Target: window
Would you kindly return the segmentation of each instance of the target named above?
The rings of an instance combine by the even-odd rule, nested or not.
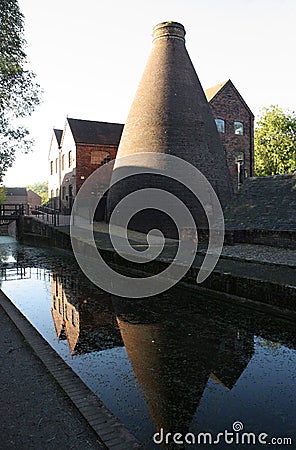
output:
[[[56,188],[56,197],[60,196],[59,195],[59,190],[60,189]]]
[[[53,161],[50,161],[50,175],[53,175]]]
[[[72,165],[72,151],[70,150],[68,154],[68,167],[70,168]]]
[[[234,133],[237,135],[243,135],[243,123],[239,121],[235,121],[234,124]]]
[[[58,158],[56,158],[55,163],[55,172],[58,173]]]
[[[215,124],[216,122],[217,129],[219,133],[225,133],[225,121],[222,119],[215,119]]]
[[[62,170],[65,170],[65,156],[66,155],[62,154]]]
[[[52,188],[51,193],[51,198],[54,198],[54,190]]]
[[[64,185],[62,188],[62,200],[65,200],[66,194],[66,188]]]
[[[235,162],[237,170],[237,188],[239,189],[242,184],[244,180],[244,160],[245,158],[244,153],[242,150],[241,152],[237,152],[235,156]]]

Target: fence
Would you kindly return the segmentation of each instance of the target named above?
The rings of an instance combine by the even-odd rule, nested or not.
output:
[[[16,220],[19,216],[28,214],[29,212],[29,208],[27,204],[0,204],[0,223],[7,222],[7,221]]]
[[[66,226],[70,224],[70,215],[63,215],[59,210],[51,208],[44,206],[36,206],[35,208],[31,210],[31,214],[35,216],[39,220],[43,222],[57,227],[60,226]]]

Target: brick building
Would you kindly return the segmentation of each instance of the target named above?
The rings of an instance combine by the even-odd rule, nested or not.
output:
[[[85,279],[72,274],[62,274],[51,273],[50,277],[52,305],[51,310],[56,333],[58,340],[63,340],[67,339],[71,355],[82,354],[95,351],[100,351],[115,347],[119,347],[123,345],[120,333],[117,324],[116,319],[111,300],[108,296],[102,296],[102,292],[88,283],[85,283]]]
[[[25,187],[6,187],[5,189],[6,193],[6,197],[3,203],[6,204],[27,204],[28,202],[28,195],[27,191]]]
[[[27,195],[28,201],[27,199],[28,205],[32,208],[34,208],[36,206],[40,206],[42,202],[42,198],[36,193],[30,189],[28,189],[27,191]]]
[[[84,181],[92,172],[105,163],[115,158],[123,127],[121,124],[67,118],[64,130],[54,129],[49,152],[49,167],[50,171],[49,182],[49,196],[52,207],[59,208],[64,212],[70,212],[76,194],[82,185]]]
[[[51,141],[49,153],[49,167],[48,190],[48,194],[52,207],[60,208],[60,204],[61,170],[60,159],[61,161],[61,143],[63,131],[59,129],[54,129]]]
[[[3,203],[8,205],[15,204],[20,204],[25,205],[30,208],[25,210],[30,212],[30,209],[35,207],[41,205],[41,197],[36,193],[30,189],[27,190],[26,187],[5,187],[5,193],[6,197]]]
[[[204,91],[209,102],[226,155],[228,165],[235,192],[247,176],[253,176],[254,168],[254,115],[244,100],[231,81],[232,80],[228,80]]]
[[[115,159],[123,128],[122,124],[83,120],[67,118],[64,129],[54,129],[50,146],[49,157],[49,195],[51,206],[66,212],[70,210],[76,194],[86,178],[96,169],[109,160]],[[253,128],[254,116],[244,100],[231,81],[229,80],[204,91],[211,108],[227,158],[227,162],[235,191],[247,176],[253,176],[254,158]]]

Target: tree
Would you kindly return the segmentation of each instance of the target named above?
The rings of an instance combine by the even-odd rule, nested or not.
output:
[[[0,186],[0,203],[4,203],[6,199],[6,188],[4,186]]]
[[[27,186],[27,190],[31,190],[40,196],[42,200],[42,204],[44,204],[48,202],[48,182],[41,182],[31,185]]]
[[[35,81],[35,74],[27,68],[26,54],[25,51],[26,42],[23,35],[24,31],[24,18],[19,8],[18,0],[1,0],[0,5],[0,183],[6,171],[13,164],[17,150],[28,152],[32,145],[28,130],[21,123],[21,119],[31,115],[35,108],[40,102],[41,91],[40,87]]]
[[[263,108],[263,112],[256,125],[254,141],[255,145],[255,175],[262,176],[289,173],[296,171],[296,117],[295,112],[285,111],[277,106],[271,105],[271,106]]]

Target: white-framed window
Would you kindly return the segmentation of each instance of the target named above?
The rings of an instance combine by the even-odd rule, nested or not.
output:
[[[215,121],[217,128],[218,132],[221,133],[225,133],[225,121],[222,119],[216,118]]]
[[[235,121],[234,124],[234,134],[239,135],[243,135],[244,133],[243,123],[240,121]]]

